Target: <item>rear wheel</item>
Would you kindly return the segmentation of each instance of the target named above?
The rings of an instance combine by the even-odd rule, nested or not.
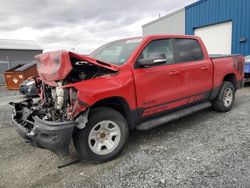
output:
[[[234,85],[230,82],[228,81],[224,81],[218,96],[217,97],[215,101],[213,101],[213,108],[217,111],[222,112],[226,112],[231,110],[234,104],[235,98],[235,89]]]
[[[74,143],[77,150],[81,158],[90,161],[97,163],[109,161],[118,155],[122,150],[126,142],[129,132],[127,123],[125,118],[117,111],[110,108],[98,108],[93,110],[90,114],[88,123],[84,129],[78,129],[74,137]]]

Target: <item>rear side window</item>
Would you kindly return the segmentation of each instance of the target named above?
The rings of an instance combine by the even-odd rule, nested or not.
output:
[[[202,50],[197,40],[193,39],[175,39],[176,50],[176,61],[180,63],[183,62],[187,62],[194,61],[203,60],[203,55]]]

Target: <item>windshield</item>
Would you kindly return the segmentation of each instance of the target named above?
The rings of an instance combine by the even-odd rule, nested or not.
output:
[[[128,59],[134,50],[135,50],[142,40],[141,38],[136,38],[138,39],[130,39],[115,41],[104,45],[99,48],[90,55],[90,57],[97,59],[104,62],[113,64],[117,65],[121,65],[125,63]]]

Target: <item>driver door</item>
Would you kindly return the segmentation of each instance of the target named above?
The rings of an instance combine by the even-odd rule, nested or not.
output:
[[[174,64],[174,52],[173,48],[172,39],[161,39],[151,41],[141,53],[136,63],[137,63],[133,71],[134,75],[138,107],[141,109],[140,113],[143,118],[160,113],[161,112],[179,107],[187,102],[181,98],[185,98],[185,85],[183,84],[186,77],[182,75],[181,68],[181,64]],[[138,60],[142,59],[146,59],[150,57],[155,53],[164,53],[166,57],[166,61],[165,64],[139,67]]]

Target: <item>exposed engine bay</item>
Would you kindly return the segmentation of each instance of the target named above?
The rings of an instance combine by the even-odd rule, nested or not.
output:
[[[103,75],[112,74],[111,71],[95,65],[87,63],[89,62],[72,60],[72,69],[70,73],[66,77],[64,80],[55,82],[57,86],[52,86],[47,84],[40,79],[35,78],[36,86],[40,96],[40,100],[29,99],[17,106],[19,111],[22,105],[26,112],[26,117],[29,121],[33,121],[31,117],[34,116],[38,116],[40,119],[48,121],[59,122],[70,120],[76,117],[69,116],[67,113],[71,111],[77,100],[77,90],[74,88],[66,88],[62,87],[68,84],[90,79],[94,79]]]
[[[74,88],[63,88],[63,86],[67,86],[65,85],[89,79],[94,79],[101,76],[109,74],[111,74],[111,72],[102,68],[89,64],[86,62],[75,62],[72,70],[66,78],[62,81],[56,81],[57,86],[50,86],[43,82],[42,81],[41,88],[43,94],[41,103],[43,107],[43,109],[46,108],[47,110],[46,115],[42,118],[47,120],[48,121],[61,121],[69,118],[66,113],[69,111],[70,107],[74,106],[74,105],[77,100],[77,90]]]
[[[114,73],[115,72],[106,69],[89,63],[85,61],[77,61],[77,59],[71,58],[72,66],[73,67],[71,71],[64,81],[64,84],[72,83],[84,80],[92,79],[105,75]]]

